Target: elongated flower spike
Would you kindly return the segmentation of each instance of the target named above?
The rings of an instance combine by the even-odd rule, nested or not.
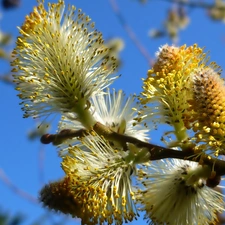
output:
[[[77,218],[81,218],[81,224],[89,225],[100,224],[104,224],[104,216],[100,217],[99,214],[104,207],[106,203],[107,198],[105,198],[105,192],[101,188],[97,188],[90,187],[85,183],[79,183],[71,176],[67,176],[60,181],[54,182],[48,183],[50,184],[44,186],[40,192],[39,199],[43,206],[49,209],[58,213],[63,213],[71,216]],[[112,219],[108,219],[109,225]],[[101,198],[101,201],[96,201]],[[103,211],[101,215],[104,215]]]
[[[111,75],[115,70],[115,57],[109,57],[110,49],[105,47],[102,34],[94,29],[94,24],[89,17],[73,6],[69,6],[66,11],[64,1],[59,0],[58,3],[50,4],[46,10],[44,6],[44,1],[40,2],[38,6],[34,8],[34,10],[26,19],[20,30],[20,35],[17,40],[17,45],[13,52],[15,60],[12,62],[14,77],[14,81],[16,84],[16,89],[20,92],[19,97],[24,101],[20,103],[25,107],[21,108],[25,111],[24,117],[30,117],[47,116],[56,112],[62,113],[69,112],[73,112],[77,114],[78,120],[82,122],[84,126],[91,127],[95,122],[87,110],[89,98],[95,93],[101,92],[104,88],[111,84],[115,78]]]
[[[142,205],[142,210],[146,211],[146,217],[150,222],[151,225],[166,225],[170,224],[177,225],[199,225],[214,224],[217,220],[217,213],[221,213],[225,210],[225,206],[223,201],[224,195],[206,186],[207,178],[211,176],[211,168],[204,166],[198,165],[198,163],[185,160],[172,159],[170,160],[167,159],[152,163],[148,169],[139,170],[138,175],[142,181],[143,185],[145,186],[145,190],[141,191],[140,199],[139,199]]]
[[[195,45],[189,47],[183,46],[179,47],[164,45],[157,54],[157,59],[152,69],[148,71],[148,76],[144,81],[144,90],[142,93],[143,97],[139,99],[144,106],[149,104],[149,107],[144,107],[143,112],[150,117],[151,120],[161,123],[166,123],[173,127],[173,132],[175,135],[178,143],[182,143],[188,139],[187,130],[191,128],[191,125],[194,119],[190,107],[189,100],[192,99],[192,84],[190,80],[190,75],[198,68],[205,67],[206,57],[202,49]]]
[[[203,68],[205,69],[200,69],[194,73],[193,78],[193,92],[194,94],[192,104],[193,108],[196,113],[196,121],[194,125],[195,136],[196,136],[198,142],[202,143],[205,147],[206,150],[211,150],[210,152],[217,156],[221,154],[225,154],[224,150],[225,146],[225,88],[224,81],[216,70],[211,68]]]
[[[82,208],[84,208],[85,214],[81,215],[81,219],[85,219],[82,217],[88,214],[89,224],[112,224],[112,223],[119,224],[132,220],[138,216],[134,200],[134,195],[131,180],[131,175],[135,173],[136,169],[132,159],[129,156],[129,151],[125,152],[116,150],[106,141],[102,138],[94,133],[81,139],[83,146],[74,146],[69,149],[69,155],[67,155],[63,158],[62,167],[68,177],[73,180],[74,185],[72,185],[71,190],[73,190],[75,200],[79,202],[83,202]]]
[[[82,213],[84,213],[82,208],[82,204],[74,198],[74,194],[72,188],[70,187],[74,186],[73,180],[70,177],[66,177],[60,181],[50,183],[50,184],[44,186],[40,192],[39,200],[42,202],[43,206],[47,208],[56,212],[62,212],[62,213],[71,215],[74,217],[80,217]]]

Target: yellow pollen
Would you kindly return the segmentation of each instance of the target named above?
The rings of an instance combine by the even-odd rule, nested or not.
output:
[[[29,13],[31,14],[26,16],[24,24],[21,27],[22,31],[24,31],[26,33],[31,33],[29,32],[33,31],[34,27],[41,22],[41,15],[39,13],[37,8],[35,7],[33,12]],[[42,17],[44,15],[43,13]]]

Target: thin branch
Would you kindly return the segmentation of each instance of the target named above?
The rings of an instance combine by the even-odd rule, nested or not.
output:
[[[174,158],[188,160],[192,161],[199,162],[203,165],[207,165],[211,167],[214,172],[215,170],[216,175],[220,176],[225,175],[225,161],[209,156],[203,153],[197,155],[192,148],[188,149],[185,151],[176,150],[159,146],[146,142],[141,141],[136,138],[129,136],[117,133],[100,123],[96,123],[93,129],[96,133],[103,136],[107,140],[111,141],[115,141],[123,146],[125,151],[127,148],[127,143],[131,143],[140,148],[145,148],[150,152],[149,160],[157,160],[167,158]],[[76,137],[81,137],[87,135],[88,131],[83,129],[75,131],[67,129],[68,130],[63,130],[58,134],[46,134],[42,136],[41,141],[46,144],[53,143],[53,144],[57,143],[62,143],[62,141]]]
[[[171,3],[175,3],[179,5],[186,6],[192,8],[199,8],[210,9],[216,6],[214,5],[216,4],[212,4],[200,1],[186,1],[180,0],[182,1],[176,0],[160,0],[163,1]],[[155,0],[157,1],[159,0]]]
[[[151,67],[152,65],[153,67],[154,61],[149,54],[146,49],[142,44],[137,37],[135,33],[132,29],[128,24],[120,11],[120,10],[116,1],[117,0],[110,0],[110,3],[114,12],[122,26],[127,33],[130,38],[141,53],[145,58]]]
[[[38,202],[36,198],[26,192],[25,192],[19,188],[14,184],[12,183],[4,172],[3,169],[0,169],[0,180],[11,190],[18,195],[32,203],[33,203],[37,204]]]
[[[58,145],[64,141],[65,140],[70,139],[76,137],[81,137],[87,134],[87,130],[83,129],[77,130],[64,129],[58,134],[46,134],[42,136],[40,140],[42,142],[40,143],[46,144],[53,143],[54,145]]]

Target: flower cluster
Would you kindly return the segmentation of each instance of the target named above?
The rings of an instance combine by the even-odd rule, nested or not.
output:
[[[117,60],[113,57],[109,57],[110,49],[105,46],[103,41],[102,34],[94,29],[94,24],[89,17],[73,6],[69,8],[64,14],[65,3],[60,1],[56,4],[50,4],[48,11],[44,8],[44,4],[40,3],[26,19],[20,30],[21,35],[17,40],[17,45],[13,53],[15,59],[12,63],[17,91],[20,91],[19,97],[23,100],[22,105],[25,112],[24,117],[48,116],[52,113],[58,112],[62,113],[69,112],[75,112],[81,121],[90,120],[90,115],[87,115],[88,100],[95,92],[100,92],[111,83],[116,78],[111,75],[116,69],[114,62]]]
[[[148,71],[148,76],[144,81],[144,91],[142,92],[143,98],[141,98],[142,104],[151,104],[151,106],[145,109],[151,120],[173,126],[174,132],[179,143],[186,141],[188,137],[186,130],[189,129],[193,120],[193,115],[190,109],[190,101],[192,98],[190,89],[191,89],[192,82],[190,76],[196,69],[202,67],[206,56],[203,54],[203,50],[195,45],[188,47],[184,46],[178,47],[164,45],[157,54],[157,59],[152,69]]]
[[[194,125],[194,129],[196,132],[196,137],[198,142],[202,142],[207,144],[207,148],[214,152],[216,156],[224,154],[225,140],[224,135],[225,137],[225,91],[224,82],[220,75],[210,68],[206,69],[201,69],[194,74],[193,79],[193,92],[194,96],[193,107],[197,113],[196,114],[197,121]]]
[[[111,225],[115,220],[117,224],[122,224],[123,221],[130,221],[138,215],[134,202],[134,194],[131,181],[131,175],[135,174],[135,167],[131,160],[129,153],[116,150],[105,140],[93,132],[92,135],[81,139],[81,146],[73,146],[69,148],[69,155],[63,157],[62,167],[67,177],[64,181],[44,187],[41,192],[41,199],[45,205],[52,209],[62,211],[61,207],[73,196],[71,206],[65,207],[72,216],[79,216],[86,224],[101,224],[105,222]],[[64,200],[57,198],[51,195],[60,195],[61,192],[66,194]],[[79,206],[79,213],[71,207],[74,203]],[[58,203],[52,205],[47,196]],[[58,193],[53,190],[54,186],[57,186]],[[67,196],[65,190],[65,189],[69,189]],[[66,183],[66,185],[62,185],[62,182]],[[60,187],[64,187],[62,191],[60,189]],[[65,202],[65,203],[60,203],[60,201]]]
[[[140,169],[138,173],[146,190],[141,191],[140,200],[143,205],[142,209],[146,211],[146,217],[151,219],[153,224],[157,225],[162,224],[169,224],[178,225],[182,224],[186,225],[191,224],[193,225],[214,223],[217,219],[217,213],[223,211],[224,207],[223,198],[222,194],[206,186],[206,182],[205,179],[209,176],[211,172],[210,168],[199,165],[195,162],[186,161],[184,160],[173,159],[171,160],[162,160],[156,163],[152,163],[148,169]]]
[[[95,30],[90,18],[73,6],[66,7],[63,0],[59,0],[58,3],[49,4],[47,10],[42,0],[27,17],[21,28],[13,55],[12,70],[24,113],[24,117],[47,117],[58,112],[62,116],[59,122],[57,134],[44,136],[47,143],[58,145],[62,168],[65,174],[63,179],[45,185],[40,192],[39,199],[44,206],[52,210],[80,218],[83,224],[120,224],[136,219],[139,215],[139,209],[146,211],[146,216],[152,225],[166,224],[181,225],[204,225],[217,221],[217,214],[224,211],[223,195],[212,188],[219,184],[221,172],[217,174],[214,170],[220,168],[212,161],[219,155],[224,154],[225,114],[224,83],[219,75],[215,64],[207,64],[208,60],[202,49],[196,45],[178,47],[165,45],[159,50],[155,64],[148,72],[148,77],[144,80],[143,91],[138,103],[135,94],[127,98],[122,90],[117,91],[107,87],[118,77],[113,74],[120,61],[115,58],[115,46],[105,44],[101,33]],[[148,121],[169,124],[176,139],[167,143],[167,147],[176,147],[175,150],[156,146],[150,143]],[[175,152],[174,156],[181,159],[162,160],[162,158],[171,158],[168,152]],[[202,158],[209,151],[215,155],[207,155],[205,162]],[[138,186],[133,185],[134,178],[138,178]]]
[[[219,67],[213,62],[207,65],[208,59],[201,48],[196,45],[188,47],[184,46],[179,47],[164,45],[157,54],[157,59],[152,69],[148,71],[148,77],[144,80],[144,84],[141,101],[143,105],[148,104],[148,107],[144,107],[143,114],[148,116],[151,120],[170,125],[173,130],[171,131],[175,136],[176,140],[166,144],[174,147],[178,147],[184,150],[191,146],[195,145],[196,152],[209,151],[217,156],[223,154],[224,138],[224,107],[225,103],[224,96],[225,91],[224,82],[220,75]]]

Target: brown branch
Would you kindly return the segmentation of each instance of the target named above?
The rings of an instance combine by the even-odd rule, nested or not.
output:
[[[181,0],[183,1],[175,0],[160,0],[163,1],[171,3],[175,3],[179,5],[186,6],[192,8],[199,8],[210,9],[214,7],[215,5],[216,4],[212,4],[200,1],[185,1]]]
[[[149,143],[141,141],[133,137],[117,133],[110,130],[110,129],[99,123],[96,123],[96,124],[93,129],[99,134],[102,135],[108,140],[120,142],[123,147],[124,143],[131,143],[135,145],[140,148],[145,148],[149,150],[150,156],[149,160],[157,160],[167,158],[171,158],[184,159],[199,162],[201,162],[201,164],[205,164],[212,167],[215,172],[216,170],[216,174],[219,176],[225,175],[225,161],[214,158],[203,153],[199,154],[195,154],[193,149],[189,149],[185,151],[181,151],[167,148],[159,146]]]
[[[145,58],[151,67],[152,65],[153,67],[154,61],[149,54],[146,49],[142,44],[137,37],[135,33],[132,29],[128,24],[120,11],[120,10],[116,1],[117,0],[110,0],[110,3],[114,12],[122,26],[127,33],[130,38],[141,53]]]
[[[117,133],[105,126],[100,123],[96,123],[93,130],[100,135],[104,136],[107,140],[111,141],[115,141],[121,144],[124,148],[124,150],[127,150],[127,143],[133,144],[139,148],[147,148],[150,154],[149,160],[157,160],[167,158],[172,158],[183,159],[198,162],[202,164],[210,166],[216,172],[217,176],[225,175],[225,161],[209,156],[203,153],[199,154],[195,154],[193,149],[187,149],[184,151],[176,150],[159,146],[146,142],[141,141],[136,138],[129,136]],[[75,131],[67,129],[68,130],[63,130],[58,134],[47,134],[43,135],[41,139],[42,143],[48,144],[52,142],[54,144],[61,143],[65,140],[77,137],[81,137],[87,135],[88,131],[83,129]]]
[[[48,144],[53,143],[54,145],[58,145],[62,143],[65,140],[70,139],[76,137],[81,137],[87,134],[87,130],[83,129],[77,130],[64,129],[58,134],[45,134],[41,137],[40,142],[44,144]]]

